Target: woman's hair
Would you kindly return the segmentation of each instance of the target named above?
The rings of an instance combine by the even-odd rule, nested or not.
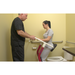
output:
[[[48,24],[49,28],[51,28],[51,24],[50,21],[44,20],[46,21],[43,21],[44,24]]]

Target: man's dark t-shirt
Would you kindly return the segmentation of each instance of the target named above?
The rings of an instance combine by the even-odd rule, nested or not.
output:
[[[14,46],[20,46],[18,45],[23,46],[24,46],[25,38],[20,36],[20,35],[17,34],[17,30],[21,30],[25,32],[23,23],[20,19],[20,18],[17,17],[17,19],[16,17],[12,23],[11,30],[11,45]]]

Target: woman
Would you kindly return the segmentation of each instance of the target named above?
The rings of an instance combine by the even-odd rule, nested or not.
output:
[[[41,40],[46,42],[53,46],[54,47],[52,42],[53,34],[54,34],[51,28],[51,24],[49,20],[48,22],[47,20],[43,22],[43,26],[45,30],[46,28],[46,31],[44,35],[43,34],[44,39],[41,39]],[[53,48],[51,47],[47,45],[46,45],[41,55],[42,62],[43,61],[45,61],[49,54],[51,49]]]

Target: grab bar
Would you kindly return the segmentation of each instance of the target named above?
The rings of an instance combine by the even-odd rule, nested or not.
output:
[[[63,41],[52,41],[52,43],[63,43]],[[31,43],[42,43],[39,41],[31,41]]]
[[[67,42],[65,43],[75,44],[74,42],[65,41]]]

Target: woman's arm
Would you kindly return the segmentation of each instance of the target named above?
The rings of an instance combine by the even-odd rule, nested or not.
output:
[[[40,39],[43,41],[48,42],[51,38],[51,36],[49,36],[45,39]]]

